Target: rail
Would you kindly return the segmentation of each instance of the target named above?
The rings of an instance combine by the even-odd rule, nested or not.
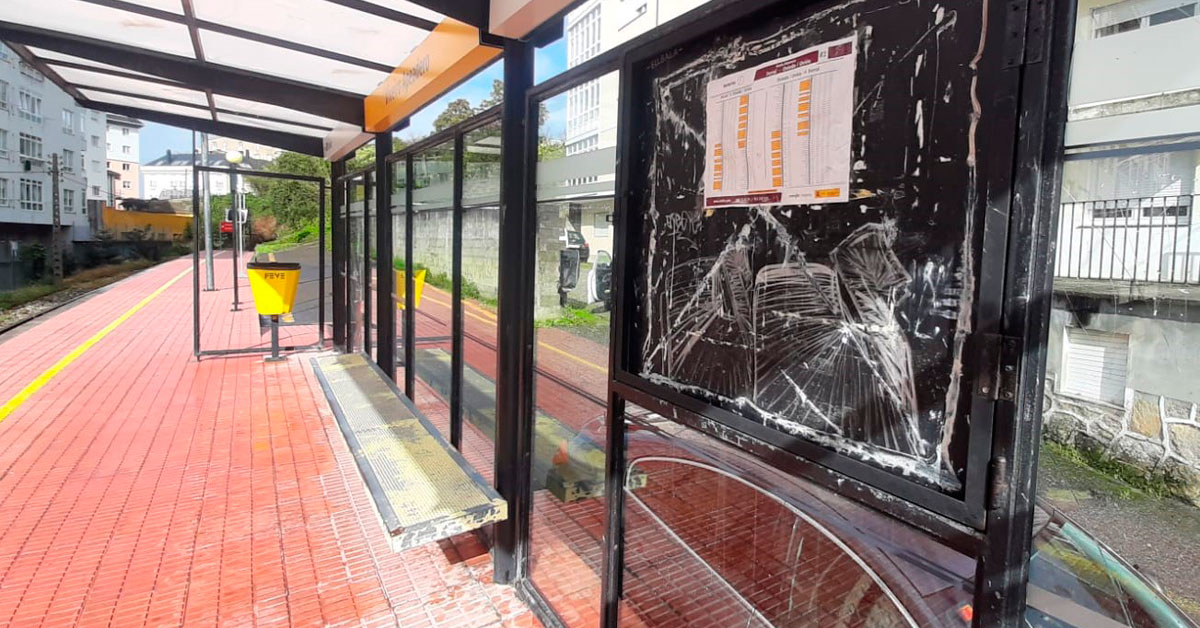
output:
[[[1061,205],[1056,254],[1055,278],[1064,278],[1121,281],[1135,283],[1200,284],[1200,234],[1194,233],[1192,218],[1197,195],[1172,195],[1121,199],[1066,202]]]

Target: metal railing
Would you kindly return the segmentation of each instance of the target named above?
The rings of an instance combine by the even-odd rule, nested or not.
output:
[[[1107,200],[1067,202],[1061,205],[1056,254],[1055,277],[1149,283],[1200,284],[1200,234],[1194,233],[1193,220],[1197,195],[1173,195]]]

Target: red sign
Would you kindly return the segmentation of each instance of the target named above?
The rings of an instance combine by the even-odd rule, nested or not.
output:
[[[234,233],[234,226],[232,221],[221,221],[220,226],[220,233]]]

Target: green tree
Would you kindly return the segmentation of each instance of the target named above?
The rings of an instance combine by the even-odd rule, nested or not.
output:
[[[498,79],[494,79],[491,92],[489,96],[481,101],[478,108],[478,112],[482,112],[490,108],[501,104],[503,100],[504,84],[502,80]],[[546,103],[543,101],[539,103],[539,125],[545,125],[549,117],[548,109]]]
[[[475,109],[471,106],[469,101],[463,98],[459,98],[449,103],[444,111],[438,115],[434,122],[434,127],[435,131],[441,131],[447,128],[472,117],[476,113]]]
[[[299,181],[262,177],[250,177],[249,182],[256,195],[247,195],[247,207],[253,215],[274,215],[283,232],[293,231],[317,219],[319,208],[319,189],[314,182]],[[266,166],[266,171],[323,178],[328,182],[330,172],[328,162],[318,157],[291,152],[283,152]],[[214,197],[214,215],[219,204],[228,207],[228,199],[220,204]]]
[[[354,156],[347,161],[347,171],[351,172],[374,165],[375,161],[376,149],[373,141],[364,145],[357,150]],[[393,152],[397,152],[403,149],[407,144],[402,139],[393,137]]]

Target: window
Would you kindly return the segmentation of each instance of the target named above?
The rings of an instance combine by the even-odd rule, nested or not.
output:
[[[611,214],[604,212],[599,212],[594,215],[594,221],[593,228],[599,234],[597,235],[605,236],[610,225]]]
[[[1127,370],[1129,335],[1077,328],[1066,328],[1066,336],[1062,393],[1083,399],[1124,406]]]
[[[19,114],[22,118],[39,123],[43,121],[42,112],[42,99],[25,90],[19,90]]]
[[[20,182],[21,187],[20,192],[20,208],[26,210],[34,210],[38,211],[43,210],[43,182],[27,179],[21,179]]]
[[[130,154],[131,152],[131,147],[128,145],[123,145],[122,148],[122,153],[125,154]]]
[[[122,127],[122,135],[124,136],[128,136],[129,134],[129,129],[125,127]]]
[[[40,163],[43,161],[43,150],[41,137],[39,137],[24,133],[20,133],[19,138],[19,154],[22,160],[28,160]]]
[[[75,213],[75,191],[71,189],[65,189],[61,192],[63,193],[62,202],[62,209],[67,212],[71,213]]]
[[[9,110],[8,83],[5,81],[0,81],[0,110]]]
[[[6,178],[0,178],[0,206],[9,206],[11,203],[11,199],[9,191],[9,180]],[[0,45],[0,49],[4,48]]]
[[[574,67],[598,54],[600,50],[600,16],[601,6],[599,3],[568,27],[567,39],[568,53],[568,68]]]
[[[131,187],[131,182],[129,181],[123,181],[122,184],[123,189],[130,189]]]
[[[7,158],[9,155],[9,136],[8,131],[4,129],[0,129],[0,158]]]
[[[1184,0],[1124,0],[1124,1],[1093,9],[1092,16],[1093,34],[1095,38],[1101,38],[1190,18],[1195,17],[1197,3]]]
[[[98,135],[92,135],[91,140],[91,145],[94,147],[98,148],[100,144],[100,139]]]
[[[100,188],[98,185],[95,185],[91,186],[91,195],[96,196],[100,195]]]
[[[74,169],[74,165],[76,160],[75,156],[75,152],[69,149],[63,149],[61,169],[67,172],[72,172]]]
[[[132,168],[131,167],[129,163],[123,163],[121,164],[123,172],[124,171],[128,171]]]
[[[63,132],[69,135],[73,135],[75,131],[74,129],[75,123],[75,115],[73,111],[65,108],[62,112],[62,118]]]
[[[19,66],[21,74],[37,82],[40,82],[44,81],[44,77],[37,69],[23,61],[20,61]]]

